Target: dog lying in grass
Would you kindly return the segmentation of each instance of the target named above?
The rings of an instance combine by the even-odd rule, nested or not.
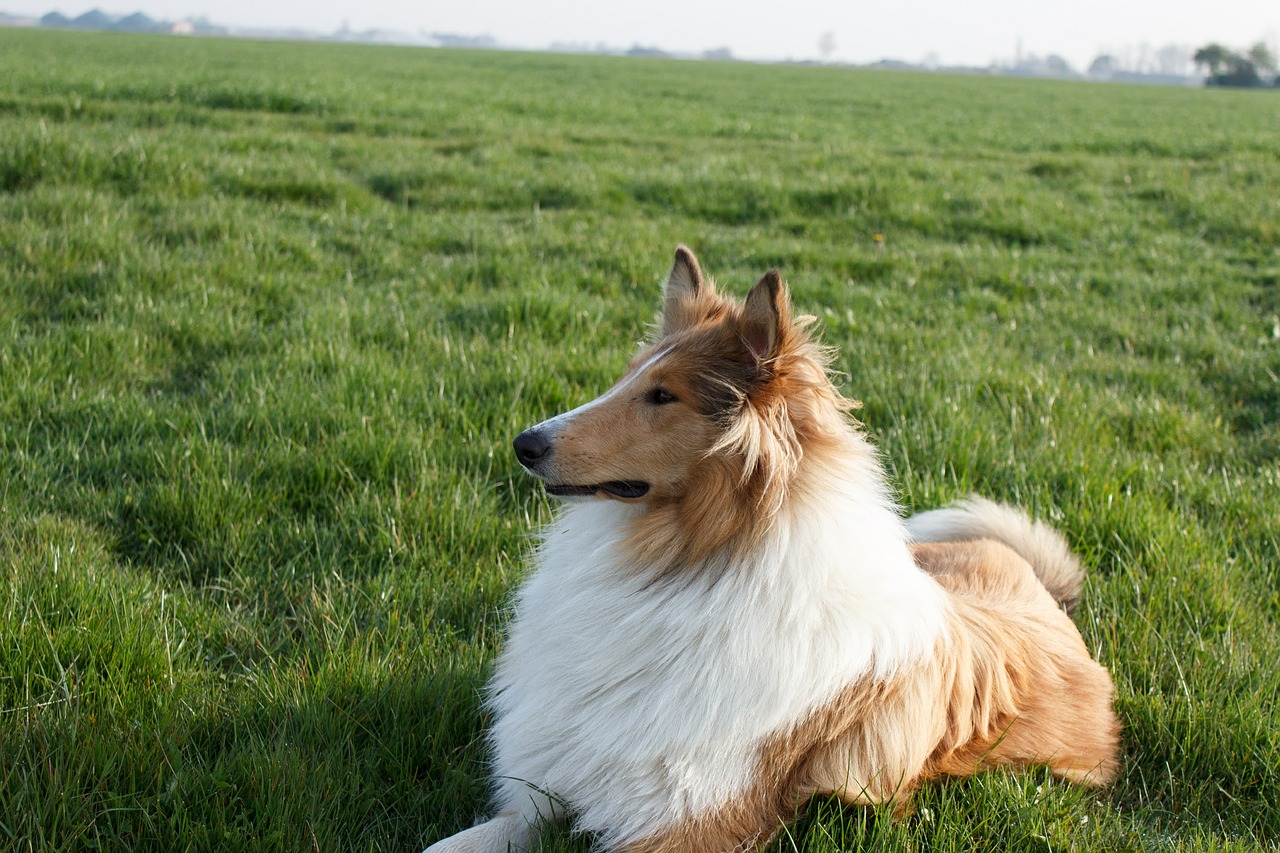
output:
[[[429,847],[430,853],[500,853],[529,849],[543,826],[567,818],[611,852],[662,853],[744,851],[765,841],[815,795],[835,795],[850,803],[904,805],[922,780],[1043,764],[1065,781],[1105,785],[1117,772],[1118,729],[1109,675],[1091,657],[1069,614],[1080,592],[1082,570],[1059,533],[1015,510],[979,498],[902,520],[875,451],[847,414],[851,406],[827,376],[829,353],[810,335],[810,318],[793,318],[787,289],[775,270],[764,275],[741,303],[719,294],[688,249],[680,246],[666,283],[660,328],[613,387],[592,402],[531,427],[514,440],[518,460],[564,503],[535,550],[533,572],[516,596],[514,615],[489,693],[496,817]]]

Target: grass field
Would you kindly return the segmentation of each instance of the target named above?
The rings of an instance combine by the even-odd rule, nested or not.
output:
[[[1125,731],[1123,776],[1112,789],[1086,794],[1034,774],[928,787],[907,819],[818,802],[774,850],[1266,850],[1280,837],[1280,104],[1276,95],[776,67],[0,30],[0,848],[47,850],[408,850],[466,826],[486,805],[481,688],[531,533],[553,510],[508,452],[518,429],[603,391],[647,328],[675,243],[691,243],[709,272],[740,293],[772,264],[783,269],[801,309],[817,315],[908,508],[932,506],[971,491],[1022,504],[1063,528],[1091,570],[1077,624],[1115,678]],[[548,839],[546,851],[588,849],[567,835]]]

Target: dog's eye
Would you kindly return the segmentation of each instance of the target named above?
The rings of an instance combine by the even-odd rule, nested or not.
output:
[[[676,402],[676,397],[664,388],[658,387],[649,392],[647,396],[647,400],[650,404],[657,405],[664,405]]]

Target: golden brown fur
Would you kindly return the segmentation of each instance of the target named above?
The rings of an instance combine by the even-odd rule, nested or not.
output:
[[[987,539],[970,542],[918,545],[915,550],[917,561],[952,593],[956,608],[953,643],[937,658],[944,663],[942,688],[948,698],[946,731],[921,776],[966,775],[988,767],[1045,764],[1057,775],[1075,782],[1101,786],[1116,776],[1119,723],[1112,709],[1112,687],[1108,672],[1091,658],[1076,627],[1036,577],[1030,565],[1011,549]]]

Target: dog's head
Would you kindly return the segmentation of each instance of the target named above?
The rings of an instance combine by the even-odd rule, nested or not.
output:
[[[598,399],[525,430],[513,442],[520,464],[544,482],[548,494],[569,498],[600,498],[647,504],[650,509],[667,508],[693,524],[776,510],[808,444],[846,426],[841,411],[849,406],[827,380],[825,352],[807,336],[808,317],[793,321],[787,288],[776,270],[764,274],[741,303],[718,294],[689,249],[680,246],[665,284],[663,308],[656,340],[634,357],[617,383]]]

